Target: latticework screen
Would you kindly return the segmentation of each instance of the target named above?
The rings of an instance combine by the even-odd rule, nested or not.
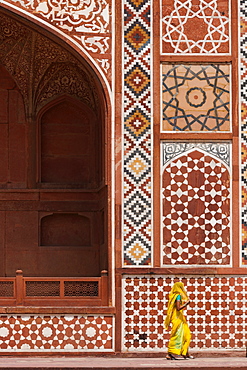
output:
[[[12,281],[3,281],[1,282],[0,283],[0,297],[13,297],[14,295],[14,282]]]
[[[35,296],[52,296],[52,297],[56,296],[60,297],[60,282],[58,281],[27,281],[26,284],[26,296],[30,297]]]
[[[81,281],[68,281],[64,282],[64,296],[92,296],[97,297],[99,294],[98,281],[87,281],[89,282]]]

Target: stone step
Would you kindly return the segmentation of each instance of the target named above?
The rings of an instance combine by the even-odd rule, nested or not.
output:
[[[199,357],[192,360],[173,361],[169,361],[164,357],[91,357],[52,357],[8,357],[4,356],[0,358],[0,369],[11,370],[19,369],[46,370],[44,369],[55,370],[84,370],[88,369],[99,370],[104,370],[108,369],[117,370],[146,370],[150,369],[161,370],[174,370],[172,369],[181,370],[197,369],[202,370],[214,370],[219,369],[224,370],[243,369],[247,369],[247,357]]]

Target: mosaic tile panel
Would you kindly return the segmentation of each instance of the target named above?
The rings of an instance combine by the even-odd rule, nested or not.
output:
[[[241,29],[240,47],[241,67],[240,71],[241,75],[240,78],[241,84],[240,88],[241,96],[241,181],[242,203],[241,215],[242,231],[242,242],[241,255],[242,265],[247,265],[247,55],[246,51],[247,43],[247,11],[246,2],[243,0],[240,1]]]
[[[133,0],[124,0],[124,43],[123,52],[124,74],[123,109],[124,115],[123,119],[124,123],[123,133],[124,137],[123,182],[123,235],[124,265],[133,266],[151,265],[151,222],[152,218],[151,211],[151,189],[152,167],[151,144],[151,86],[150,82],[151,70],[151,53],[150,44],[151,32],[150,13],[152,6],[152,1],[141,0],[137,1]]]
[[[230,131],[230,65],[225,64],[203,65],[168,65],[162,64],[162,131]]]
[[[114,351],[113,338],[113,317],[109,316],[95,316],[65,315],[61,316],[53,315],[0,315],[0,348],[1,352],[33,352],[37,351],[50,352],[61,352],[108,351]]]
[[[162,0],[162,52],[166,54],[176,53],[183,54],[187,54],[191,53],[198,54],[229,54],[229,0]]]
[[[247,323],[247,307],[246,303],[247,295],[247,276],[188,276],[182,280],[186,287],[191,303],[185,311],[186,317],[192,333],[192,341],[190,346],[192,350],[209,349],[213,350],[218,349],[245,349],[245,345],[247,338],[246,321]],[[122,345],[123,351],[136,352],[144,351],[151,352],[164,352],[167,348],[169,337],[169,332],[165,331],[163,327],[163,321],[165,317],[169,291],[174,283],[180,279],[175,277],[161,276],[153,276],[155,277],[146,276],[126,277],[123,281],[123,332]]]
[[[77,0],[58,0],[54,1],[32,0],[5,0],[4,2],[17,7],[21,10],[29,12],[31,16],[39,19],[43,22],[47,22],[74,40],[92,56],[103,72],[107,76],[109,81],[111,81],[111,50],[112,46],[111,35],[111,0],[89,0],[85,1]]]
[[[230,159],[230,144],[202,143],[170,143],[162,142],[163,163],[162,172],[162,238],[163,242],[162,251],[162,265],[229,265],[231,261],[230,203],[231,186],[230,181],[230,170],[228,166]]]

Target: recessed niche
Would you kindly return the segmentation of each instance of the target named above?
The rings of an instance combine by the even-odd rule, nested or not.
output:
[[[77,214],[67,214],[54,214],[46,216],[41,219],[41,246],[49,246],[72,247],[91,246],[91,230],[90,219],[84,216]]]
[[[96,158],[99,157],[100,148],[98,144],[98,133],[95,125],[96,121],[94,112],[89,108],[81,103],[77,103],[72,99],[66,99],[52,106],[41,116],[40,131],[41,159],[41,183],[48,183],[64,185],[72,187],[75,185],[80,185],[85,188],[90,188],[94,187],[98,173],[98,166]]]

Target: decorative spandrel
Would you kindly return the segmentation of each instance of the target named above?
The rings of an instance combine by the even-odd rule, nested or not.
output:
[[[162,53],[167,54],[216,54],[229,54],[230,50],[229,41],[230,26],[229,11],[229,0],[162,0]]]
[[[26,106],[30,111],[25,113],[37,112],[49,101],[65,93],[82,101],[93,110],[97,111],[98,103],[98,98],[93,75],[89,69],[70,53],[58,44],[20,22],[0,12],[0,62],[14,78],[23,96]]]
[[[41,19],[42,21],[50,24],[66,34],[84,48],[93,58],[100,67],[105,75],[111,80],[111,0],[55,0],[50,0],[46,1],[40,0],[6,0],[6,2],[22,9],[28,12],[33,16]]]
[[[175,144],[163,142],[162,147],[163,162],[162,170],[162,265],[231,265],[231,260],[230,199],[231,189],[230,170],[229,166],[230,156],[230,143],[202,143],[194,144],[179,143]],[[174,155],[169,157],[165,155],[170,148]]]
[[[162,64],[162,116],[161,131],[221,131],[230,131],[231,127],[230,96],[230,76],[231,74],[230,65],[226,64],[198,65],[174,65]]]

